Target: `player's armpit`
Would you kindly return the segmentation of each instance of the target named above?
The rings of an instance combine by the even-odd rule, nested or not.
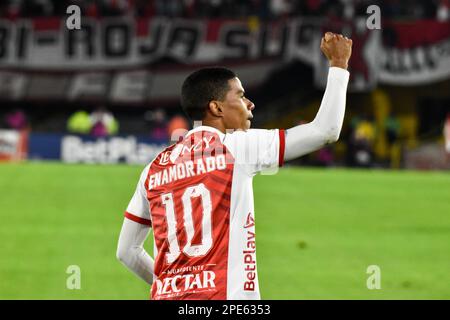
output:
[[[117,257],[125,266],[139,277],[151,285],[153,281],[154,265],[154,261],[144,249],[143,245],[150,231],[151,227],[148,225],[144,224],[125,218],[123,224],[120,235],[116,255]]]

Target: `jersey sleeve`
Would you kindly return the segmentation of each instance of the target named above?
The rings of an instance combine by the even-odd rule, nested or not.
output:
[[[150,165],[147,165],[142,172],[134,193],[129,203],[125,212],[125,217],[130,220],[134,221],[138,223],[150,226],[152,225],[151,220],[150,210],[146,192],[145,183],[149,169]]]
[[[231,152],[235,160],[235,164],[243,165],[250,174],[264,173],[268,174],[276,172],[277,169],[283,165],[285,144],[285,131],[282,129],[274,129],[270,130],[260,129],[251,129],[246,131],[237,131],[227,134],[224,139],[224,143]]]

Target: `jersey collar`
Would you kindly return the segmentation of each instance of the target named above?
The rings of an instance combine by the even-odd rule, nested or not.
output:
[[[201,131],[206,131],[214,133],[217,133],[221,139],[223,139],[225,135],[219,130],[215,128],[210,126],[206,126],[202,125],[202,126],[195,127],[195,128],[189,131],[186,135],[186,137],[193,133]]]

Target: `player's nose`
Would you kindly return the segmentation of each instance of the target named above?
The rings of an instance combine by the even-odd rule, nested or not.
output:
[[[248,100],[248,102],[247,107],[249,111],[252,111],[255,107],[254,103],[252,101]]]

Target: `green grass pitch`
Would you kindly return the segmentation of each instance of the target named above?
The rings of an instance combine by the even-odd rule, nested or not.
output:
[[[284,168],[275,176],[256,176],[254,183],[260,291],[263,299],[450,299],[450,174],[441,172],[362,171],[339,169],[325,169]],[[119,165],[67,165],[55,163],[0,164],[0,299],[148,299],[149,287],[116,261],[115,251],[124,211],[137,182],[142,167]],[[68,290],[66,286],[68,265],[78,265],[81,269],[81,290]],[[369,290],[366,286],[368,265],[378,265],[381,270],[381,290]],[[147,250],[153,247],[148,240]]]

